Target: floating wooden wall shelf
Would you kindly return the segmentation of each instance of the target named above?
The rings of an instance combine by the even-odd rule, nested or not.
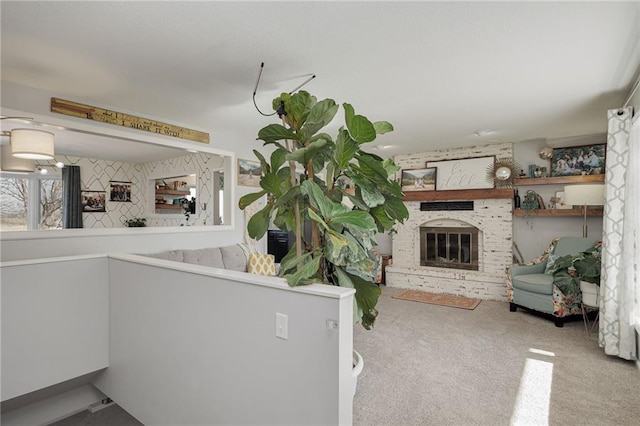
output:
[[[517,186],[542,185],[559,184],[574,184],[585,183],[604,182],[605,174],[601,174],[597,175],[590,175],[564,176],[541,178],[518,178],[514,179],[514,185]]]
[[[583,216],[583,210],[579,209],[542,209],[530,211],[519,209],[514,210],[513,215],[519,217],[570,217]],[[603,208],[587,208],[587,216],[603,216]]]
[[[480,189],[458,190],[428,191],[408,191],[404,193],[403,201],[427,201],[466,200],[489,199],[503,199],[507,198],[512,199],[514,195],[513,188],[507,188],[505,189]]]

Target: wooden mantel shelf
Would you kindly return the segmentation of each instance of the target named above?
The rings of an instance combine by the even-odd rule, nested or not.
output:
[[[583,211],[579,208],[575,209],[541,209],[530,211],[519,209],[514,209],[514,216],[521,217],[533,216],[542,217],[560,217],[583,216]],[[587,216],[603,216],[603,207],[589,207],[587,210]]]
[[[403,201],[435,201],[458,200],[496,199],[513,198],[514,193],[512,188],[507,188],[505,189],[480,189],[458,190],[424,191],[408,191],[404,193]]]
[[[604,182],[605,174],[600,174],[598,175],[588,175],[564,176],[541,178],[518,178],[514,179],[514,185],[517,186],[542,185],[549,184],[563,184]]]

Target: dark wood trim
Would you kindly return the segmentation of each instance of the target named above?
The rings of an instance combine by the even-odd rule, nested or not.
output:
[[[426,191],[406,191],[403,199],[405,201],[429,201],[464,200],[487,199],[498,199],[513,198],[514,193],[512,188],[507,188],[505,189],[480,189],[458,190]]]

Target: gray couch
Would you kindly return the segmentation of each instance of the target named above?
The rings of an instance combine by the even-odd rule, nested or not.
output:
[[[149,254],[143,256],[167,260],[187,263],[214,267],[243,272],[247,272],[247,254],[240,244],[215,248],[193,249],[178,249]]]

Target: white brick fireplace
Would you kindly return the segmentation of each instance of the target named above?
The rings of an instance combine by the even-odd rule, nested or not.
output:
[[[405,201],[409,213],[409,219],[399,226],[393,238],[393,265],[386,267],[386,282],[388,286],[419,290],[438,293],[446,293],[491,300],[506,300],[505,268],[512,263],[512,198],[462,199],[452,201],[473,201],[473,210],[420,211],[421,201]],[[420,227],[432,227],[477,228],[478,248],[478,270],[460,269],[429,266],[421,266],[421,242]],[[427,161],[477,157],[492,155],[501,158],[512,156],[512,144],[497,144],[484,146],[399,156],[394,159],[402,169],[415,169],[424,168]]]

